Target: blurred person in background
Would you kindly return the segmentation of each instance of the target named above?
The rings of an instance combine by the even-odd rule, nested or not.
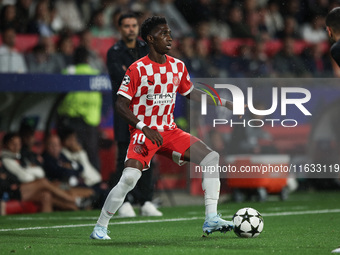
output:
[[[322,42],[327,40],[327,33],[325,30],[325,19],[323,16],[319,15],[315,15],[310,23],[305,23],[301,28],[301,33],[302,39],[309,43],[317,43]]]
[[[295,18],[291,16],[287,16],[284,20],[284,25],[282,29],[277,32],[275,37],[282,40],[287,37],[290,37],[295,39],[299,39],[301,38],[299,28],[299,26]]]
[[[273,63],[273,68],[276,73],[278,77],[298,77],[307,76],[308,74],[307,70],[306,69],[300,56],[295,54],[294,51],[294,45],[295,41],[292,37],[288,37],[283,40],[283,44],[282,48],[280,52],[274,56]]]
[[[8,132],[3,138],[3,149],[1,153],[1,159],[6,173],[9,174],[10,182],[14,185],[19,186],[20,192],[20,197],[22,201],[31,201],[40,205],[40,210],[43,212],[52,212],[55,208],[67,210],[79,210],[75,202],[76,198],[55,186],[45,178],[44,170],[39,166],[34,166],[23,160],[20,153],[21,149],[21,140],[19,134]]]
[[[83,20],[79,9],[77,5],[76,6],[76,1],[70,0],[56,0],[55,3],[56,12],[57,16],[61,19],[62,23],[62,27],[70,30],[73,32],[78,32],[84,29],[85,28],[85,24]]]
[[[80,142],[82,146],[87,153],[91,163],[95,168],[100,169],[99,150],[99,125],[101,120],[102,98],[101,92],[97,91],[76,91],[67,93],[65,97],[58,107],[57,112],[58,112],[57,127],[58,133],[63,132],[63,129],[67,128],[71,128],[77,131]],[[74,57],[74,64],[67,67],[62,73],[66,75],[99,75],[99,70],[92,68],[89,64],[89,53],[85,47],[78,47],[75,52]]]
[[[37,34],[43,36],[51,36],[55,34],[55,33],[52,28],[52,17],[49,6],[49,2],[47,1],[39,1],[36,6],[35,11],[34,18],[29,22],[27,32],[31,34]]]
[[[4,29],[1,34],[2,38],[2,44],[0,47],[0,73],[25,73],[27,72],[27,68],[25,60],[23,54],[22,54],[16,50],[15,46],[16,40],[16,33],[14,28],[10,27],[9,27],[5,29]]]
[[[168,20],[169,24],[172,28],[172,33],[174,37],[179,37],[188,34],[192,33],[192,29],[182,15],[178,10],[174,4],[174,0],[159,0],[161,1],[151,0],[148,6],[152,12],[156,14],[163,15]]]
[[[104,18],[104,9],[102,8],[97,10],[93,13],[89,23],[89,28],[93,36],[101,38],[110,37],[114,34],[113,33],[111,29],[108,25],[106,25]]]
[[[106,67],[102,59],[97,53],[92,46],[93,36],[89,29],[86,29],[79,33],[79,43],[78,47],[83,47],[87,50],[89,54],[88,59],[88,63],[91,67],[100,71],[100,73],[107,73]]]
[[[18,28],[17,32],[21,34],[26,34],[27,32],[27,27],[29,23],[31,16],[32,12],[33,13],[32,9],[33,5],[33,0],[20,0],[16,1],[16,8],[17,16],[20,17],[17,21],[18,23]]]
[[[6,5],[1,9],[0,16],[0,31],[4,31],[6,28],[10,27],[14,28],[16,32],[19,31],[19,27],[18,18],[15,5]]]
[[[45,149],[42,155],[44,160],[43,168],[45,172],[47,178],[56,185],[62,189],[66,190],[72,195],[81,199],[81,208],[89,208],[92,203],[92,197],[94,194],[93,188],[87,187],[81,175],[83,173],[84,169],[82,165],[75,161],[70,160],[61,152],[62,150],[60,139],[56,134],[50,134],[45,137],[44,145]]]
[[[284,20],[280,11],[279,1],[277,0],[269,0],[267,4],[267,10],[264,15],[265,23],[271,38],[274,38],[277,33],[283,29],[284,25]]]
[[[310,46],[303,52],[302,57],[303,60],[306,68],[309,73],[313,74],[313,77],[331,77],[333,72],[332,65],[328,54],[324,54],[323,45],[323,43],[317,43]]]
[[[62,148],[61,152],[70,162],[75,162],[83,167],[83,171],[81,172],[80,176],[83,180],[84,187],[90,188],[94,191],[93,206],[95,208],[99,208],[102,206],[105,199],[109,191],[108,186],[105,182],[102,181],[102,178],[99,170],[92,165],[86,152],[82,147],[78,140],[77,134],[75,130],[71,128],[65,128],[59,132]]]
[[[59,35],[59,39],[57,43],[57,56],[61,58],[63,62],[66,67],[69,66],[73,65],[74,61],[73,62],[74,54],[74,45],[72,40],[72,36],[70,33],[64,32],[66,33],[62,33]]]
[[[49,45],[48,38],[50,37],[46,37],[39,39],[39,41],[34,47],[31,52],[26,54],[26,60],[29,73],[54,73],[59,74],[65,67],[65,65],[62,58],[54,53],[50,53],[53,49],[48,49]]]
[[[331,47],[330,52],[333,59],[334,59],[338,66],[340,66],[340,7],[336,7],[329,12],[326,18],[326,23],[328,36],[330,40],[333,44]]]

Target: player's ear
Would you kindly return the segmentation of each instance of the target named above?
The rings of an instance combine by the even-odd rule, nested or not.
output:
[[[148,35],[147,36],[147,42],[152,43],[154,39],[152,35],[150,34]]]
[[[332,33],[333,35],[332,30],[330,27],[326,26],[326,30],[328,34],[329,37],[332,38]]]

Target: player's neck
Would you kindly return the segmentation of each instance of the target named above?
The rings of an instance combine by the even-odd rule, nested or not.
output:
[[[165,54],[160,54],[150,50],[150,54],[149,52],[148,56],[152,61],[157,63],[159,64],[163,64],[165,63],[167,59]]]

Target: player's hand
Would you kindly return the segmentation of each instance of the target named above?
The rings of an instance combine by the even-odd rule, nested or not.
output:
[[[142,130],[145,136],[154,144],[156,143],[159,148],[163,143],[163,138],[157,130],[154,130],[146,126],[142,128]]]

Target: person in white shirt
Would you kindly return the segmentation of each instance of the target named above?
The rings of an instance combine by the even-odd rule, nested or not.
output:
[[[15,180],[17,185],[20,186],[21,201],[31,201],[40,205],[40,210],[43,212],[52,212],[56,206],[57,208],[68,210],[79,210],[75,202],[75,198],[67,193],[67,192],[55,186],[45,178],[44,170],[39,166],[34,165],[27,161],[21,158],[20,149],[21,151],[21,139],[18,134],[9,132],[3,138],[3,149],[1,153],[1,159],[5,170],[11,178]]]
[[[0,47],[0,73],[25,73],[27,72],[27,68],[23,55],[16,50],[15,47],[16,33],[14,28],[9,27],[2,31],[2,44]]]

